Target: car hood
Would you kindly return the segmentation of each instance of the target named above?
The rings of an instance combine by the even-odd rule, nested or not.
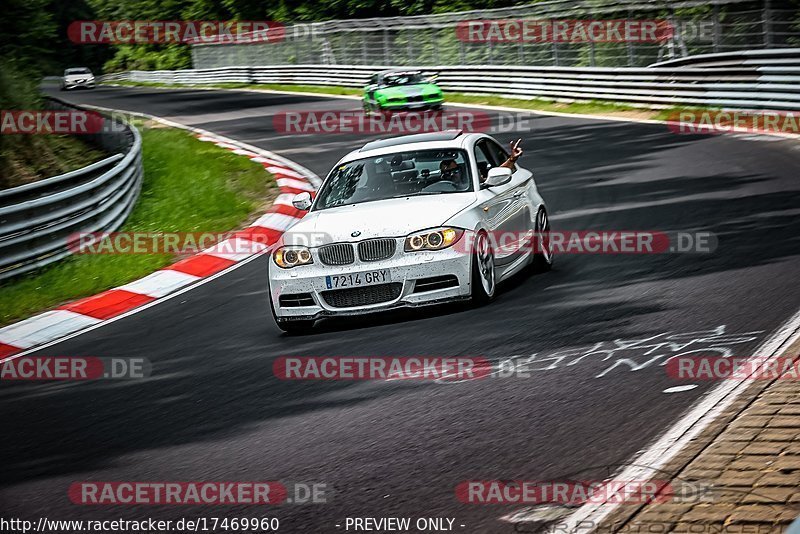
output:
[[[76,81],[93,78],[93,74],[74,74],[70,75],[64,76],[64,79],[68,81]]]
[[[425,94],[430,94],[439,92],[438,87],[432,84],[426,83],[418,84],[388,87],[384,88],[379,91],[382,96],[389,97],[408,97],[419,96]]]
[[[318,245],[335,242],[354,242],[376,237],[401,237],[417,231],[443,225],[451,218],[475,202],[475,193],[467,192],[390,199],[337,207],[309,213],[284,235],[283,243],[290,244]],[[360,232],[358,236],[353,236],[353,232]]]

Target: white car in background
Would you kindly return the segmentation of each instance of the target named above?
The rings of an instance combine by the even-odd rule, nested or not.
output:
[[[287,332],[307,330],[317,318],[363,314],[401,307],[413,307],[466,299],[482,304],[494,299],[497,284],[532,263],[540,270],[549,270],[552,261],[547,210],[530,171],[518,166],[514,170],[500,166],[509,156],[503,147],[487,134],[450,131],[405,136],[371,142],[341,159],[326,178],[313,202],[309,193],[298,193],[292,204],[310,212],[286,233],[272,252],[269,263],[270,305],[278,327]],[[543,247],[496,247],[491,244],[498,234],[531,240],[537,232]]]
[[[60,86],[61,90],[68,90],[82,87],[91,89],[95,87],[95,77],[89,68],[81,67],[76,68],[69,68],[64,71]]]

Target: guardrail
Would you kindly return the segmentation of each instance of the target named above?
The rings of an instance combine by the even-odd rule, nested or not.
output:
[[[651,68],[680,67],[687,66],[709,68],[750,67],[783,66],[800,67],[800,49],[791,48],[785,49],[750,50],[724,53],[701,54],[657,63],[650,65]]]
[[[439,74],[437,83],[446,91],[500,95],[515,98],[542,98],[573,101],[603,100],[650,107],[703,106],[760,109],[800,110],[800,66],[762,65],[757,62],[710,69],[698,67],[598,68],[481,66],[404,67]],[[104,76],[101,81],[155,82],[186,85],[218,84],[223,83],[329,85],[363,88],[371,74],[390,67],[380,66],[305,65],[283,66],[232,67],[170,71],[134,71]],[[782,50],[783,58],[800,58],[800,48]]]
[[[130,213],[139,194],[143,174],[142,165],[142,144],[140,135],[134,127],[104,118],[103,131],[85,135],[88,141],[102,147],[114,155],[80,169],[39,181],[0,191],[0,280],[21,274],[54,262],[70,254],[70,242],[77,232],[104,232],[118,229]],[[51,100],[51,109],[79,109],[60,101]]]

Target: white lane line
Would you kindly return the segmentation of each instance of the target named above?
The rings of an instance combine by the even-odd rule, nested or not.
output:
[[[266,163],[270,165],[277,166],[282,166],[282,164],[278,161],[260,156],[253,156],[255,157],[251,157],[251,160],[258,163]]]
[[[234,261],[240,261],[248,257],[253,254],[258,254],[269,248],[267,244],[238,237],[224,240],[203,251],[202,253]]]
[[[316,190],[313,185],[305,181],[291,178],[278,178],[276,181],[279,187],[285,187],[304,190],[305,191],[314,192]]]
[[[233,154],[239,155],[246,156],[252,159],[252,158],[257,157],[255,154],[249,151],[236,148],[238,149],[233,149],[231,150]]]
[[[155,272],[140,279],[117,288],[135,293],[143,294],[151,297],[158,298],[165,296],[175,290],[198,281],[201,277],[196,276],[174,270],[164,269]]]
[[[201,279],[196,283],[178,290],[162,298],[157,299],[117,316],[101,321],[40,345],[33,346],[28,349],[1,359],[0,364],[40,351],[97,329],[126,318],[129,316],[140,313],[153,307],[178,297],[201,286],[228,274],[232,271],[241,267],[261,257],[261,254],[254,254],[218,273]]]
[[[286,176],[303,180],[307,178],[301,174],[290,169],[284,167],[274,166],[269,166],[265,169],[273,174]]]
[[[51,310],[0,329],[0,342],[9,345],[25,349],[50,341],[73,331],[100,323],[101,320],[66,310]]]
[[[648,480],[661,469],[729,407],[752,383],[747,376],[739,379],[724,380],[697,403],[678,421],[663,434],[655,443],[631,460],[630,465],[611,478],[615,480]],[[578,532],[578,525],[591,527],[580,531],[586,533],[593,531],[613,512],[623,503],[586,503],[559,524],[559,528],[563,528],[565,532]],[[800,338],[800,309],[780,327],[773,335],[757,348],[751,360],[757,358],[764,358],[768,361],[775,359],[788,347]]]
[[[675,393],[687,391],[692,390],[699,386],[696,384],[687,384],[689,385],[684,385],[671,387],[666,389],[661,392],[665,393]]]

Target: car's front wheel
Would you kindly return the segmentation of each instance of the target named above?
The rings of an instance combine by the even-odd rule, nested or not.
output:
[[[496,288],[496,275],[494,253],[486,233],[482,232],[477,235],[473,252],[471,282],[472,287],[471,298],[472,302],[477,305],[482,305],[487,303],[494,299]]]

